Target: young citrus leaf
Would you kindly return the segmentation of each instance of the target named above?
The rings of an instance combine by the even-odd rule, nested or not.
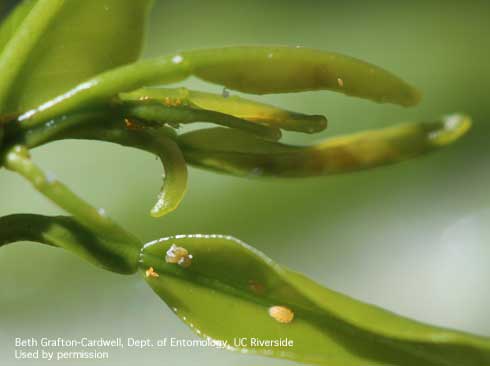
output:
[[[460,137],[469,129],[471,122],[468,117],[460,115],[452,115],[438,121],[410,124],[402,124],[397,126],[328,139],[315,145],[303,147],[293,146],[261,140],[238,131],[216,128],[195,131],[179,136],[179,144],[182,148],[187,162],[196,166],[230,174],[245,176],[303,177],[341,173],[375,167],[380,165],[399,162],[447,145]]]
[[[420,98],[418,91],[396,76],[376,66],[354,58],[335,53],[299,47],[232,47],[182,52],[183,61],[188,63],[192,69],[192,74],[207,81],[223,85],[229,88],[247,93],[262,94],[306,91],[307,90],[331,90],[343,93],[347,95],[369,99],[378,102],[386,102],[409,106],[417,104]]]
[[[334,90],[350,95],[369,99],[379,102],[388,102],[407,106],[417,104],[420,98],[419,93],[412,87],[394,75],[375,66],[349,57],[322,51],[298,48],[278,47],[229,47],[229,48],[187,51],[154,59],[144,60],[103,73],[78,85],[70,90],[20,115],[18,119],[28,126],[32,126],[60,115],[95,104],[105,102],[119,93],[132,91],[145,86],[158,85],[181,81],[192,75],[240,91],[259,94],[303,91],[310,90]]]
[[[145,19],[151,0],[79,0],[38,0],[32,9],[6,46],[8,53],[4,52],[0,61],[0,71],[3,75],[2,84],[4,106],[2,110],[6,112],[22,112],[52,98],[88,78],[111,68],[131,62],[138,58],[142,44]]]
[[[72,218],[65,216],[47,216],[32,214],[15,214],[0,218],[0,246],[20,241],[32,241],[66,249],[83,258],[93,264],[102,268],[119,273],[132,273],[136,271],[135,265],[139,251],[137,246],[130,245],[126,246],[134,250],[122,252],[123,244],[120,240],[112,240],[107,236],[97,236]]]
[[[153,289],[194,332],[205,339],[219,341],[220,346],[233,350],[332,366],[414,366],[480,366],[490,363],[490,339],[422,324],[358,301],[320,286],[313,281],[280,266],[264,255],[246,244],[231,237],[216,235],[179,235],[147,243],[142,250],[140,267],[146,274],[146,280]]]
[[[120,144],[141,149],[152,153],[159,157],[165,170],[164,180],[156,202],[150,213],[154,217],[161,217],[175,210],[180,204],[187,190],[187,179],[188,175],[186,162],[178,145],[161,130],[154,131],[135,131],[122,134],[114,131],[116,137],[113,141]]]
[[[287,130],[310,133],[314,133],[319,132],[325,129],[327,125],[327,121],[325,117],[320,115],[307,115],[286,110],[269,105],[249,100],[236,96],[229,96],[226,91],[222,95],[191,90],[184,88],[171,89],[163,88],[143,88],[129,93],[121,93],[119,97],[124,101],[132,100],[130,101],[145,100],[158,101],[165,104],[178,102],[181,104],[192,107],[193,109],[211,111],[217,112],[255,123],[262,124]]]
[[[224,126],[241,130],[248,132],[266,139],[277,140],[281,138],[281,131],[277,128],[252,122],[229,115],[214,111],[197,109],[189,105],[184,105],[168,106],[157,101],[145,101],[134,101],[122,103],[122,113],[129,118],[133,118],[153,124],[161,125],[166,124],[174,126],[196,122],[209,122]]]
[[[158,195],[157,201],[151,211],[151,216],[160,217],[176,209],[182,200],[187,190],[187,166],[181,150],[175,141],[176,134],[174,129],[164,126],[153,128],[143,125],[138,121],[133,121],[129,119],[122,120],[120,115],[106,108],[102,108],[62,116],[47,122],[27,131],[22,141],[26,147],[31,148],[53,141],[65,139],[84,139],[105,141],[139,149],[154,154],[161,160],[165,173],[162,187]],[[10,165],[10,169],[16,170],[26,177],[24,164],[17,164],[21,166],[16,168]],[[44,179],[45,173],[38,179]],[[40,170],[36,169],[37,174],[41,174]],[[66,202],[63,198],[61,206]],[[0,166],[5,163],[0,160]],[[31,164],[28,159],[26,164]],[[12,158],[9,163],[12,165]]]
[[[108,121],[104,124],[98,123],[101,119],[96,119],[90,124],[83,126],[76,126],[71,130],[63,130],[63,125],[67,122],[63,120],[53,121],[60,124],[63,132],[59,137],[49,136],[53,139],[63,139],[67,138],[82,139],[88,139],[111,142],[126,146],[135,148],[155,154],[161,161],[164,168],[164,178],[162,187],[158,195],[157,201],[149,213],[154,217],[161,217],[171,212],[177,208],[184,197],[187,190],[187,166],[181,150],[175,141],[175,132],[171,129],[167,127],[161,127],[157,129],[147,128],[140,125],[130,120],[125,120],[126,126],[123,125],[121,121]],[[57,128],[56,123],[49,128]],[[83,113],[80,118],[84,118]],[[71,117],[75,118],[76,114]]]

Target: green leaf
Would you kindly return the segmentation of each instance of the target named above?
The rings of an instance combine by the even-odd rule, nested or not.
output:
[[[0,100],[3,104],[3,112],[20,112],[44,102],[69,89],[87,78],[114,67],[134,61],[138,58],[143,40],[144,23],[151,0],[65,0],[38,0],[20,26],[7,44],[0,60]],[[28,5],[20,4],[24,9]]]
[[[13,32],[6,32],[9,39],[3,48],[0,58],[0,111],[4,113],[7,112],[15,112],[15,110],[9,110],[7,106],[8,100],[19,76],[23,67],[31,55],[33,49],[39,42],[46,30],[64,5],[62,0],[39,0],[34,2],[30,10],[26,4],[21,4],[20,9],[14,12],[12,20],[14,24],[13,28]],[[5,26],[8,30],[9,25]]]
[[[309,279],[282,267],[250,246],[232,237],[216,235],[180,235],[154,241],[145,245],[142,251],[140,267],[145,272],[151,267],[146,279],[152,288],[195,333],[206,339],[227,341],[227,349],[332,366],[382,366],[392,365],[415,366],[480,366],[490,364],[490,339],[422,324],[358,301],[323,287]],[[173,245],[185,248],[192,257],[192,264],[185,266],[165,261]],[[294,319],[288,323],[280,323],[268,314],[272,306],[286,307],[294,313]],[[286,347],[250,344],[253,338],[262,340],[290,339],[295,345]],[[233,343],[235,338],[247,338],[247,346],[238,346]]]
[[[161,160],[165,173],[163,183],[155,204],[149,213],[154,217],[161,217],[171,212],[177,208],[183,199],[187,190],[187,166],[183,155],[175,140],[175,131],[167,127],[161,127],[157,129],[147,128],[137,124],[131,126],[131,121],[120,121],[113,115],[101,113],[86,113],[69,115],[48,122],[49,126],[47,130],[41,126],[28,137],[26,142],[36,145],[40,143],[62,139],[87,139],[105,141],[139,149],[154,154]]]
[[[119,93],[133,91],[145,86],[168,84],[181,81],[191,76],[196,76],[206,81],[220,84],[232,89],[255,94],[294,92],[310,90],[331,90],[379,102],[386,102],[409,106],[417,104],[421,98],[417,90],[396,76],[378,67],[350,57],[323,51],[299,48],[266,47],[234,47],[188,51],[152,59],[145,60],[111,70],[83,82],[65,93],[26,112],[18,117],[24,126],[33,126],[55,117],[96,104],[102,104]]]
[[[251,122],[229,115],[214,111],[198,109],[188,105],[168,106],[157,101],[149,101],[144,100],[140,101],[123,102],[122,106],[122,113],[130,119],[136,119],[140,121],[146,121],[150,126],[153,125],[161,126],[165,124],[172,126],[177,127],[181,124],[187,124],[197,122],[210,122],[219,125],[242,130],[248,132],[266,139],[277,140],[281,138],[281,131],[277,128]]]
[[[157,200],[150,212],[151,216],[156,217],[161,217],[175,210],[180,204],[184,197],[187,190],[187,166],[182,153],[179,147],[171,137],[173,131],[165,128],[155,130],[147,129],[136,130],[120,129],[108,129],[103,131],[97,128],[92,130],[88,129],[79,135],[79,138],[90,138],[117,143],[126,146],[135,148],[155,154],[160,160],[164,168],[163,184],[157,197]]]
[[[182,53],[183,61],[191,66],[193,75],[207,81],[223,85],[229,88],[247,93],[260,94],[292,92],[311,90],[330,90],[383,103],[391,103],[409,106],[417,104],[420,99],[420,94],[416,89],[388,71],[369,63],[347,56],[331,52],[299,47],[257,47],[249,46],[189,51]]]
[[[47,216],[32,214],[15,214],[0,218],[0,247],[4,245],[20,241],[31,241],[57,247],[63,248],[81,257],[91,263],[102,268],[119,273],[134,273],[135,256],[127,252],[121,251],[122,244],[120,240],[115,240],[108,236],[99,237],[71,217],[65,216]]]
[[[286,110],[280,108],[246,99],[236,96],[229,96],[225,90],[222,95],[191,90],[184,88],[171,89],[165,88],[144,88],[128,93],[121,93],[119,96],[122,101],[157,101],[164,104],[174,103],[173,108],[177,107],[174,102],[178,101],[178,106],[183,105],[195,111],[210,111],[234,117],[243,120],[258,124],[294,131],[309,133],[314,133],[319,132],[325,129],[327,125],[327,121],[325,117],[320,115],[307,115]]]
[[[293,146],[259,139],[239,131],[220,128],[214,128],[195,131],[179,136],[179,143],[184,153],[187,162],[196,166],[220,172],[242,176],[306,177],[342,173],[376,167],[380,165],[399,162],[437,149],[453,142],[466,133],[472,124],[468,116],[452,115],[435,122],[409,123],[387,128],[332,138],[311,146]]]
[[[34,1],[23,1],[17,5],[15,9],[3,20],[0,26],[0,52],[2,52],[4,48],[7,43],[15,33],[15,32],[27,15],[31,10],[34,4]]]

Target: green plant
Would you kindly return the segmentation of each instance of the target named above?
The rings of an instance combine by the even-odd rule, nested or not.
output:
[[[264,345],[245,347],[252,352],[310,362],[337,365],[484,365],[490,362],[490,343],[488,339],[420,324],[338,294],[280,266],[244,243],[227,236],[185,235],[161,239],[145,245],[101,212],[80,199],[61,183],[38,168],[30,158],[29,149],[60,139],[92,139],[112,142],[148,151],[160,157],[165,169],[165,181],[158,201],[151,212],[153,216],[162,216],[177,207],[185,192],[187,174],[186,163],[227,173],[246,176],[306,176],[345,172],[400,161],[448,144],[462,135],[470,126],[469,118],[456,116],[430,123],[408,124],[397,127],[332,139],[311,147],[288,146],[277,142],[281,129],[312,133],[327,127],[323,116],[309,116],[233,97],[179,89],[143,88],[184,79],[191,74],[232,89],[256,94],[326,89],[375,100],[408,106],[417,103],[419,96],[413,88],[389,73],[371,65],[344,56],[313,50],[276,47],[246,47],[184,52],[157,59],[136,62],[148,2],[127,0],[77,1],[39,0],[23,2],[4,23],[0,31],[0,102],[2,118],[2,165],[26,177],[41,192],[73,216],[10,215],[0,219],[1,244],[30,240],[67,249],[97,265],[115,272],[129,274],[141,270],[151,287],[187,323],[200,335],[230,342],[234,337],[287,338],[294,340],[295,346],[285,349]],[[178,135],[175,126],[196,121],[207,121],[225,126]],[[268,313],[274,305],[290,309],[295,315],[291,322],[280,323]],[[83,33],[85,22],[73,22],[75,18],[105,25],[105,29],[97,34]],[[107,43],[113,44],[111,57],[107,57]],[[72,45],[73,49],[57,48],[57,44]]]

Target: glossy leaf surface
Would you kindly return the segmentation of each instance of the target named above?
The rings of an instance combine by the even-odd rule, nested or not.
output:
[[[261,253],[233,237],[214,235],[181,235],[162,239],[147,244],[143,249],[140,266],[143,271],[152,267],[158,276],[147,276],[147,281],[154,290],[194,332],[200,336],[228,342],[226,348],[276,357],[336,366],[384,365],[429,365],[480,366],[490,362],[490,340],[480,337],[422,324],[355,300],[325,288],[305,277],[282,267]],[[165,261],[166,254],[173,244],[185,248],[192,256],[192,264],[187,268]],[[295,342],[293,346],[285,347],[247,344],[241,347],[233,343],[235,338],[274,340],[286,338]],[[289,323],[280,323],[270,316],[268,312],[271,306],[286,306],[294,312],[294,319]]]

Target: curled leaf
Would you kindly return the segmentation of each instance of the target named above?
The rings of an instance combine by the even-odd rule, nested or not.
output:
[[[187,188],[187,166],[179,146],[165,133],[165,129],[157,130],[137,130],[131,131],[117,130],[113,130],[102,132],[96,132],[94,138],[117,143],[123,145],[136,148],[153,153],[159,157],[162,163],[165,172],[162,187],[159,193],[155,204],[149,213],[154,217],[161,217],[171,212],[177,208],[185,195]],[[88,138],[86,136],[81,138]]]
[[[165,172],[164,181],[156,203],[151,210],[152,217],[161,217],[171,212],[177,208],[182,200],[187,189],[187,166],[182,153],[177,144],[172,140],[166,137],[160,135],[155,137],[152,141],[146,141],[140,147],[154,152],[161,159]]]
[[[180,235],[154,241],[145,245],[142,251],[140,267],[144,272],[150,268],[158,275],[145,278],[152,288],[195,333],[204,338],[216,341],[215,345],[233,350],[332,366],[383,366],[387,365],[458,366],[480,366],[490,363],[490,339],[423,324],[363,303],[328,289],[303,276],[284,268],[248,245],[229,236],[213,235]],[[185,267],[165,262],[165,255],[174,245],[184,249],[192,256],[192,265]]]
[[[136,124],[133,126],[131,120],[126,120],[127,127],[121,128],[121,123],[117,120],[114,128],[109,128],[110,124],[107,126],[101,126],[96,119],[94,123],[80,127],[79,125],[71,130],[62,130],[63,134],[59,138],[91,139],[95,140],[113,142],[121,145],[135,148],[155,154],[161,161],[165,171],[162,187],[157,197],[157,201],[150,212],[153,217],[160,217],[176,209],[185,195],[187,188],[187,166],[182,153],[179,147],[173,139],[174,133],[171,129],[164,127],[156,129],[141,127]],[[56,121],[62,124],[64,121]]]
[[[167,127],[149,128],[128,119],[122,121],[120,116],[105,108],[88,112],[75,113],[54,119],[29,130],[24,137],[24,143],[31,148],[52,141],[64,139],[87,139],[111,142],[149,152],[159,157],[162,163],[165,172],[162,187],[158,195],[157,201],[151,211],[151,215],[155,217],[163,216],[177,208],[184,196],[187,189],[187,165],[180,149],[174,140],[176,135],[174,130]]]
[[[407,124],[328,139],[312,146],[300,147],[260,140],[252,136],[235,131],[217,128],[194,131],[180,136],[179,141],[187,161],[196,166],[226,173],[243,176],[305,177],[341,173],[370,168],[385,164],[396,163],[436,149],[451,143],[463,135],[471,126],[470,118],[462,115],[452,115],[438,121]]]

